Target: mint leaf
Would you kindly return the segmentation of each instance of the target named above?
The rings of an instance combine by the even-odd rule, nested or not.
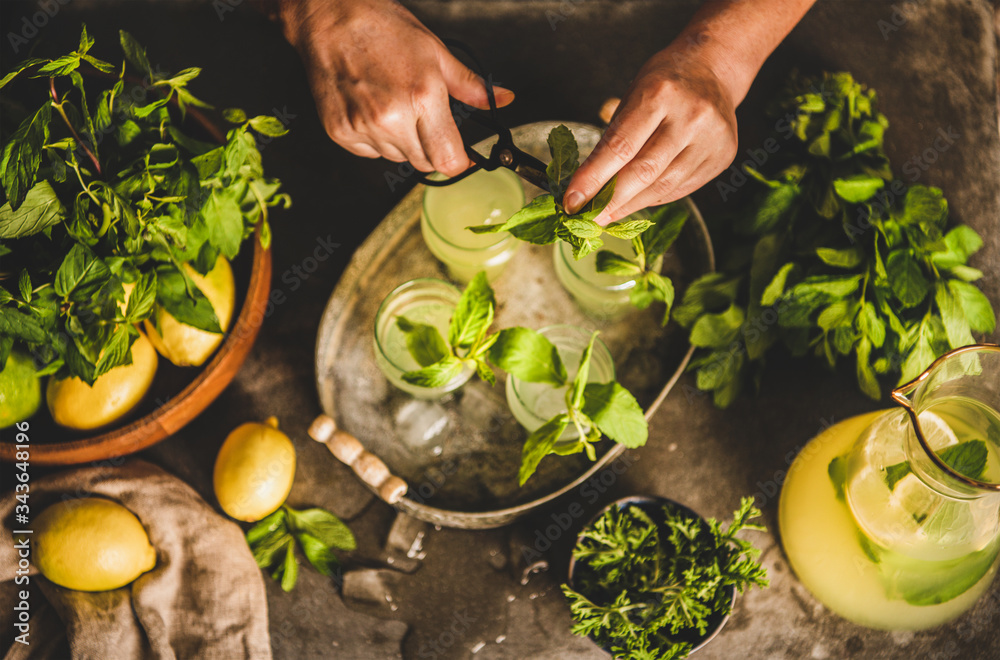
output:
[[[551,453],[555,444],[570,423],[570,417],[565,413],[557,416],[547,422],[538,429],[529,435],[522,449],[522,461],[519,471],[519,485],[523,486],[526,482],[535,472],[542,458]]]
[[[294,587],[297,581],[298,573],[298,563],[294,555],[295,541],[293,538],[289,538],[286,543],[286,552],[284,560],[279,569],[281,577],[280,585],[283,591],[290,592]]]
[[[891,287],[898,300],[906,307],[911,307],[915,306],[924,300],[929,290],[930,286],[919,265],[909,252],[900,248],[891,252],[886,263],[886,269]]]
[[[603,231],[615,237],[625,240],[631,240],[648,230],[653,224],[650,220],[644,219],[639,219],[635,220],[624,220],[611,223],[603,227]]]
[[[123,324],[118,326],[105,345],[95,366],[94,377],[98,377],[106,373],[115,367],[132,363],[130,350],[133,342],[138,338],[138,331],[131,325]]]
[[[218,318],[211,303],[189,277],[172,265],[162,265],[156,269],[157,277],[157,302],[172,316],[180,322],[208,332],[223,333]]]
[[[557,386],[566,385],[567,373],[556,347],[543,335],[531,329],[520,327],[502,329],[489,352],[490,361],[520,380],[528,382],[547,383]]]
[[[26,269],[22,269],[18,282],[19,291],[23,300],[26,302],[31,302],[32,296],[32,289],[30,275]]]
[[[661,325],[666,326],[669,320],[670,312],[674,302],[675,292],[672,282],[667,278],[653,271],[647,271],[644,276],[645,283],[654,299],[664,303],[665,305],[665,310]]]
[[[847,473],[847,456],[840,456],[834,458],[828,466],[827,472],[836,494],[836,498],[842,502],[845,500],[845,488]],[[891,489],[896,481],[893,481],[889,488]]]
[[[35,318],[31,317],[12,308],[6,307],[0,307],[0,336],[9,336],[27,343],[43,343],[46,339],[46,334]]]
[[[648,438],[648,426],[641,407],[629,391],[616,382],[608,383],[588,383],[584,390],[582,410],[607,437],[630,448],[643,446]]]
[[[775,229],[791,212],[799,198],[800,191],[797,185],[790,184],[783,184],[769,190],[760,203],[753,209],[747,223],[751,232],[758,234],[767,233]]]
[[[267,536],[277,531],[285,529],[285,519],[286,515],[285,508],[281,507],[276,511],[262,519],[255,524],[246,532],[246,538],[251,547]]]
[[[574,173],[579,166],[579,152],[577,143],[571,131],[564,125],[559,125],[551,130],[548,136],[547,141],[552,159],[546,169],[552,195],[561,205],[563,195]]]
[[[846,248],[842,249],[824,248],[816,248],[816,255],[826,264],[834,267],[846,269],[853,269],[860,265],[864,259],[863,251],[858,248]]]
[[[582,401],[585,387],[588,381],[591,360],[596,339],[599,333],[595,331],[592,333],[587,346],[581,355],[577,372],[574,378],[567,402],[569,408],[576,409],[580,408]]]
[[[617,178],[615,174],[601,189],[580,211],[577,215],[568,217],[581,217],[585,219],[592,220],[598,216],[602,210],[604,210],[610,202],[614,194]]]
[[[788,278],[797,267],[796,263],[792,262],[788,262],[781,267],[764,290],[761,297],[760,304],[766,308],[777,303],[784,293]]]
[[[569,232],[578,237],[586,239],[592,239],[599,238],[603,232],[603,228],[592,220],[588,220],[580,217],[569,216],[565,220],[563,224]]]
[[[313,508],[302,510],[296,510],[286,505],[284,509],[288,511],[288,521],[289,527],[293,534],[300,532],[307,533],[318,540],[327,547],[350,551],[356,549],[356,541],[350,529],[334,514],[321,508]]]
[[[988,298],[975,286],[958,280],[948,280],[948,287],[954,297],[958,302],[969,325],[973,331],[988,334],[993,332],[996,328],[997,317]]]
[[[690,215],[689,208],[682,201],[659,207],[653,211],[650,220],[652,224],[641,236],[645,251],[647,262],[652,262],[671,247],[682,231]]]
[[[962,307],[961,301],[952,294],[951,289],[945,282],[939,282],[935,288],[935,303],[938,308],[947,336],[949,345],[952,349],[975,343],[971,330],[970,323]]]
[[[876,348],[881,348],[884,344],[886,337],[886,327],[884,322],[879,315],[877,310],[872,302],[866,300],[857,318],[857,323],[859,331],[870,341],[872,346]]]
[[[496,377],[492,369],[484,359],[476,357],[475,362],[476,371],[479,378],[486,382],[491,386],[495,385],[496,381]]]
[[[305,532],[299,532],[294,535],[307,559],[316,570],[323,575],[330,577],[335,574],[335,570],[340,564],[338,559],[328,546],[318,539],[310,534]]]
[[[494,233],[505,231],[509,231],[513,228],[530,223],[535,223],[542,220],[549,220],[554,223],[558,221],[554,198],[549,193],[538,196],[503,223],[466,227],[475,234]]]
[[[133,324],[142,321],[150,316],[156,298],[157,286],[156,271],[148,271],[140,276],[129,296],[124,315],[126,321]]]
[[[208,236],[213,246],[219,249],[226,258],[232,260],[238,254],[240,245],[243,239],[244,225],[243,215],[240,206],[246,187],[233,186],[214,189],[207,199],[202,207],[201,213],[209,230]]]
[[[726,308],[735,300],[740,282],[738,277],[731,278],[722,273],[714,272],[702,276],[692,282],[683,295],[681,304],[673,310],[673,318],[684,328],[690,327],[696,320],[700,316],[707,311],[716,311]]]
[[[860,203],[868,200],[884,187],[885,182],[882,178],[865,174],[859,174],[846,178],[834,179],[833,184],[836,194],[846,201],[853,203]]]
[[[263,135],[271,137],[279,137],[287,134],[289,132],[278,118],[263,115],[254,117],[249,120],[250,127]]]
[[[402,379],[406,382],[419,387],[434,388],[445,386],[460,374],[463,368],[463,361],[451,355],[447,355],[438,361],[421,369],[407,372],[402,375]]]
[[[614,252],[607,250],[599,250],[595,256],[595,268],[597,272],[613,275],[628,276],[635,276],[642,272],[638,265],[632,261]]]
[[[454,349],[466,349],[471,347],[474,343],[488,328],[493,320],[495,304],[495,296],[493,290],[490,286],[485,272],[479,271],[464,290],[456,307],[450,323],[448,341]]]
[[[104,261],[100,259],[87,247],[79,243],[75,243],[63,260],[55,276],[54,287],[55,291],[58,295],[73,301],[82,302],[87,301],[111,277],[111,273]]]
[[[426,324],[414,323],[401,316],[396,319],[397,327],[404,333],[407,347],[410,354],[421,367],[427,367],[451,355],[451,350],[436,328]]]
[[[120,42],[124,55],[131,65],[138,70],[140,74],[153,81],[152,69],[146,55],[145,49],[137,42],[131,34],[123,30],[120,30]]]
[[[731,305],[725,312],[717,314],[705,314],[699,318],[692,328],[690,336],[691,344],[697,347],[722,348],[727,347],[739,337],[739,332],[745,320],[745,313],[743,309],[735,305]]]
[[[48,136],[51,117],[51,102],[47,101],[34,115],[25,119],[9,139],[4,148],[0,166],[0,178],[7,196],[7,203],[12,211],[17,211],[24,201],[28,192],[33,186]],[[9,238],[15,236],[3,235],[0,237]]]
[[[981,440],[973,440],[950,446],[938,453],[939,457],[950,467],[961,474],[972,479],[980,479],[985,469],[989,455],[985,442]]]
[[[18,75],[28,68],[44,63],[46,60],[35,58],[28,58],[15,65],[0,81],[0,90]]]

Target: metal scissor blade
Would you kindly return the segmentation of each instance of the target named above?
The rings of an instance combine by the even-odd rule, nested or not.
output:
[[[523,163],[518,165],[512,170],[523,179],[528,182],[547,192],[549,191],[550,186],[547,174],[530,164]]]

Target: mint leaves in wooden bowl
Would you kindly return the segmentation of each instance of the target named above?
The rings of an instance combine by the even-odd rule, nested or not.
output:
[[[281,182],[265,176],[254,133],[278,137],[286,132],[279,120],[228,109],[222,114],[230,126],[224,136],[198,110],[211,108],[187,89],[201,69],[189,68],[170,76],[153,70],[143,48],[126,32],[120,32],[123,58],[108,62],[92,54],[94,43],[84,27],[76,50],[57,59],[25,59],[0,79],[13,113],[24,115],[15,131],[2,134],[0,236],[0,368],[14,355],[29,356],[46,385],[47,407],[27,420],[33,430],[32,461],[39,464],[67,464],[129,454],[167,437],[203,410],[233,378],[262,324],[270,286],[269,215],[273,206],[289,206],[289,197],[278,192]],[[0,443],[0,459],[15,459],[13,443]],[[0,392],[0,401],[17,392]],[[147,343],[157,350],[150,360]]]

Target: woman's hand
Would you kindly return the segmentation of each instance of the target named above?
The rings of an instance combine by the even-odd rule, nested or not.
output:
[[[648,61],[632,83],[601,141],[583,165],[577,170],[563,199],[567,210],[574,213],[614,175],[619,174],[613,199],[597,220],[601,225],[618,220],[641,208],[670,202],[694,192],[731,164],[737,151],[736,106],[740,104],[767,57],[809,9],[815,0],[707,0],[675,42]]]
[[[280,13],[287,39],[298,49],[306,66],[318,111],[328,135],[347,150],[360,156],[410,162],[415,169],[426,172],[436,170],[452,177],[471,166],[453,117],[449,96],[482,110],[489,107],[484,81],[459,62],[435,35],[395,0],[288,0],[281,2]],[[513,92],[494,86],[498,107],[513,101]]]
[[[692,193],[713,178],[733,161],[737,148],[736,100],[711,67],[697,58],[672,47],[659,53],[645,64],[626,93],[601,141],[575,174],[564,197],[567,210],[573,213],[597,193],[612,176],[618,175],[613,199],[596,221],[603,225],[618,220],[640,209],[673,201]]]

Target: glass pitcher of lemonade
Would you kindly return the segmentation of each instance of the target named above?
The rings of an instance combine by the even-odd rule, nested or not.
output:
[[[970,607],[989,586],[997,569],[1000,546],[1000,345],[974,345],[952,351],[934,362],[921,376],[892,392],[899,409],[853,418],[829,428],[806,446],[791,466],[782,489],[779,514],[782,542],[791,566],[805,586],[835,613],[863,625],[883,629],[923,629],[953,619]]]

